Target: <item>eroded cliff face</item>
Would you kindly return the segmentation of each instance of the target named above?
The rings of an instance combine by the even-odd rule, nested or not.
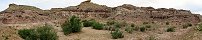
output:
[[[103,20],[116,20],[127,21],[131,23],[132,23],[141,22],[139,23],[146,22],[157,23],[161,24],[165,24],[165,22],[168,22],[174,25],[180,25],[185,23],[189,23],[196,24],[200,22],[200,17],[196,14],[192,14],[190,11],[186,10],[179,10],[172,8],[167,9],[165,8],[160,8],[156,9],[152,7],[137,7],[129,4],[125,4],[117,7],[108,7],[104,5],[101,5],[86,1],[76,6],[72,6],[64,8],[53,8],[50,10],[42,10],[38,8],[31,6],[21,5],[11,4],[8,6],[10,7],[0,13],[1,17],[0,20],[1,20],[3,24],[8,24],[23,23],[38,22],[50,20],[55,20],[68,18],[70,16],[75,15],[79,16],[79,17],[84,19],[89,18]]]
[[[193,14],[188,10],[181,10],[172,8],[166,9],[168,8],[158,8],[156,9],[152,7],[137,7],[129,4],[125,4],[115,7],[108,7],[104,5],[101,5],[93,3],[89,1],[85,1],[80,4],[76,6],[71,6],[64,8],[53,8],[49,10],[43,10],[39,8],[33,6],[21,5],[14,4],[10,4],[8,8],[1,12],[0,13],[0,36],[1,34],[0,39],[17,40],[22,40],[18,34],[17,35],[17,30],[35,28],[35,26],[41,26],[45,24],[50,24],[54,29],[57,33],[59,37],[59,40],[71,40],[75,39],[86,40],[93,40],[91,39],[100,40],[109,40],[111,39],[110,32],[112,31],[102,30],[96,30],[92,29],[89,27],[85,27],[82,29],[82,33],[76,33],[70,36],[65,36],[62,31],[61,27],[60,27],[63,22],[73,15],[75,15],[82,19],[82,20],[89,19],[87,20],[93,19],[97,20],[96,21],[104,24],[108,22],[106,21],[115,21],[120,22],[120,25],[125,24],[128,26],[123,26],[119,29],[122,30],[123,30],[133,23],[138,30],[139,30],[140,27],[145,27],[150,24],[151,28],[147,28],[145,32],[135,31],[134,29],[134,33],[130,34],[125,31],[123,31],[124,36],[125,37],[117,40],[145,40],[149,39],[154,36],[155,39],[160,40],[201,40],[201,33],[197,30],[194,29],[198,26],[194,24],[196,24],[202,21],[202,16],[198,14]],[[175,31],[176,32],[166,32],[167,28],[174,27]],[[193,25],[187,28],[183,28],[183,25],[186,25],[188,23],[192,24]],[[105,26],[106,28],[111,26]],[[144,24],[144,23],[148,23],[149,24]]]

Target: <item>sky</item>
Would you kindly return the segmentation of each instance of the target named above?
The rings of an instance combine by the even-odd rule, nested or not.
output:
[[[131,4],[138,7],[147,7],[162,8],[172,8],[181,9],[190,10],[192,13],[197,14],[201,14],[202,16],[202,0],[91,0],[91,2],[102,5],[105,5],[110,7],[114,7],[119,6],[125,4]],[[0,0],[0,11],[2,11],[6,9],[7,7],[8,9],[8,5],[12,3],[14,3],[20,5],[28,5],[33,6],[46,10],[46,9],[57,8],[62,8],[70,6],[74,6],[78,5],[82,2],[86,0]]]

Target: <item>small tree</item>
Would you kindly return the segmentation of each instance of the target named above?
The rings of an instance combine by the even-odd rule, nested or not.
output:
[[[82,26],[79,18],[75,16],[73,16],[67,21],[65,21],[65,22],[62,26],[63,31],[65,35],[66,35],[71,33],[80,32],[82,28],[81,26]]]

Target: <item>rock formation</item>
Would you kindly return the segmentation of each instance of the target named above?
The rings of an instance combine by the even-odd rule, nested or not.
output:
[[[8,8],[2,12],[1,13],[1,19],[3,23],[16,23],[25,22],[25,23],[38,21],[47,20],[51,20],[55,19],[66,18],[67,16],[76,15],[81,17],[82,18],[92,18],[92,17],[96,19],[96,18],[101,19],[105,19],[110,20],[108,19],[129,21],[135,22],[139,21],[144,22],[156,22],[156,21],[160,23],[169,22],[175,25],[182,25],[179,23],[191,23],[196,24],[200,22],[200,18],[195,14],[192,14],[190,11],[186,10],[180,10],[172,8],[167,9],[165,8],[160,8],[156,9],[152,7],[137,7],[129,4],[125,4],[117,7],[108,7],[104,5],[101,5],[90,2],[92,0],[88,0],[88,1],[83,2],[80,4],[76,6],[71,6],[64,8],[53,8],[50,10],[42,10],[38,8],[31,6],[22,5],[10,4]],[[59,17],[60,18],[55,18],[55,17]],[[54,17],[54,18],[52,17],[53,15]]]
[[[200,31],[194,29],[198,26],[196,25],[202,21],[202,16],[198,14],[193,14],[188,10],[177,9],[171,8],[163,8],[143,7],[139,7],[128,4],[124,4],[116,7],[110,7],[103,5],[96,4],[92,2],[89,2],[92,0],[88,0],[86,1],[85,1],[76,6],[71,6],[63,8],[52,8],[49,10],[43,10],[39,8],[32,6],[24,5],[10,4],[8,8],[1,12],[0,13],[0,40],[23,40],[18,34],[17,30],[22,29],[26,29],[33,28],[46,24],[46,23],[51,25],[51,27],[55,28],[52,30],[56,31],[59,38],[58,40],[105,40],[113,40],[115,39],[111,39],[110,32],[112,32],[111,29],[114,30],[112,29],[117,28],[113,25],[105,25],[103,29],[108,29],[106,30],[95,30],[89,27],[84,27],[82,28],[82,32],[77,33],[68,35],[69,36],[65,36],[62,31],[63,31],[61,27],[62,23],[73,15],[79,16],[78,17],[82,20],[86,20],[95,19],[95,21],[100,23],[107,24],[108,21],[117,21],[117,24],[121,25],[119,30],[120,30],[123,32],[124,38],[116,39],[119,40],[148,40],[152,39],[157,40],[201,40],[202,34]],[[168,29],[172,27],[175,27],[171,30],[175,30],[175,32],[167,32]],[[127,33],[126,29],[128,29],[128,27],[130,31],[133,31],[133,33]],[[145,30],[143,33],[141,30],[143,27]],[[134,27],[131,26],[131,24],[134,24]],[[184,24],[186,27],[188,28],[184,28]],[[190,25],[191,23],[191,27]]]

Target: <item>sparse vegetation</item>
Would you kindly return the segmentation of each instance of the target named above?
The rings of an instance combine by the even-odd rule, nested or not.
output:
[[[151,28],[151,25],[145,25],[146,28]]]
[[[169,29],[168,27],[166,31],[169,32],[174,32],[175,31],[174,27],[169,27]]]
[[[19,30],[18,33],[22,39],[23,38],[25,40],[57,40],[58,38],[57,34],[56,33],[53,29],[53,28],[47,25],[45,25],[45,26],[37,28],[38,29],[27,29]]]
[[[135,24],[131,24],[131,27],[135,27]]]
[[[166,22],[166,25],[169,25],[169,22]]]
[[[106,30],[115,31],[115,28],[117,27],[111,26],[104,26],[105,31]]]
[[[117,23],[113,25],[117,28],[121,28],[121,25],[118,23]]]
[[[149,22],[143,22],[143,24],[149,24]]]
[[[92,21],[90,20],[83,20],[85,21],[81,21],[83,22],[83,26],[85,27],[89,27],[93,25]]]
[[[117,22],[113,21],[109,21],[108,20],[107,25],[113,25]]]
[[[139,31],[140,27],[133,27],[133,30],[138,31]]]
[[[146,30],[146,27],[142,26],[144,27],[140,27],[140,31],[143,32]]]
[[[22,30],[18,30],[18,35],[19,33],[20,37],[26,40],[37,40],[38,39],[36,34],[37,32],[33,29],[24,29]]]
[[[120,30],[119,31],[119,27],[118,29],[117,27],[115,31],[111,33],[112,38],[115,39],[119,38],[123,38],[124,36]]]
[[[150,40],[156,40],[154,36],[150,36],[149,39]]]
[[[187,23],[183,25],[182,24],[183,28],[186,28],[192,26],[192,24],[191,23]]]
[[[104,25],[98,22],[94,21],[93,22],[93,29],[95,29],[100,30],[104,28]]]
[[[199,31],[202,31],[202,23],[200,23],[197,28]]]
[[[126,27],[125,30],[126,32],[131,33],[133,32],[133,27]]]
[[[81,23],[79,18],[75,16],[72,16],[69,20],[65,21],[65,22],[62,26],[63,31],[65,35],[72,33],[79,32],[80,32],[82,28]]]

